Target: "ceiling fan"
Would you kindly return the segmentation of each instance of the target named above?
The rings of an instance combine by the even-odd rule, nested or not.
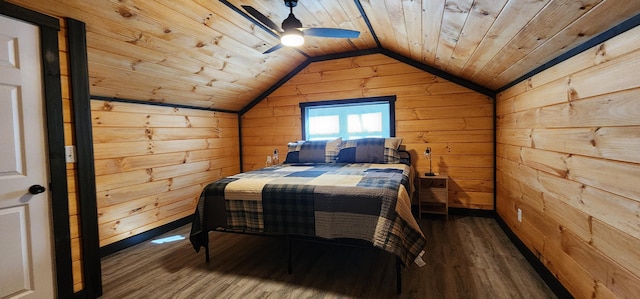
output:
[[[289,46],[293,47],[302,45],[304,42],[304,35],[310,36],[332,38],[357,38],[361,32],[352,30],[336,28],[303,27],[301,22],[293,15],[293,7],[297,6],[298,0],[284,0],[285,5],[291,9],[289,15],[282,23],[281,28],[279,27],[267,17],[251,6],[246,5],[242,5],[242,8],[249,13],[249,14],[272,30],[280,37],[281,43],[280,43],[265,51],[263,54],[268,54],[284,46]]]

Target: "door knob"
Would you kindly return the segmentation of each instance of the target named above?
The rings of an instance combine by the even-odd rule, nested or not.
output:
[[[28,191],[32,194],[37,194],[42,193],[47,189],[43,186],[39,185],[33,185],[29,187]]]

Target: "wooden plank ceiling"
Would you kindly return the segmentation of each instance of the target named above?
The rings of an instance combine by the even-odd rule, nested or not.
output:
[[[92,95],[239,111],[309,58],[353,51],[382,48],[494,90],[499,88],[591,38],[640,13],[640,1],[614,0],[389,0],[301,0],[293,12],[305,27],[332,27],[361,31],[359,38],[343,39],[307,37],[305,44],[298,49],[283,48],[267,55],[262,52],[278,43],[278,39],[218,0],[8,0],[13,3],[51,15],[77,19],[87,23],[88,60]],[[228,4],[242,10],[241,5],[251,5],[279,25],[289,12],[282,0],[229,0]]]

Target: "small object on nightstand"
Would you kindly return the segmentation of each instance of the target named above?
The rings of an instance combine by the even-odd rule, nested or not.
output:
[[[418,187],[418,208],[419,217],[420,219],[423,213],[440,214],[445,215],[445,219],[448,220],[448,175],[434,175],[430,176],[426,175],[422,175],[417,179],[419,180]]]
[[[423,175],[428,176],[435,176],[435,175],[432,171],[432,164],[431,151],[431,147],[427,147],[424,153],[424,157],[429,160],[430,164],[429,172],[428,172]]]
[[[274,149],[272,161],[273,165],[275,165],[279,164],[279,153],[277,148],[275,149]]]
[[[265,167],[268,167],[273,165],[272,162],[272,156],[267,156],[266,160]]]

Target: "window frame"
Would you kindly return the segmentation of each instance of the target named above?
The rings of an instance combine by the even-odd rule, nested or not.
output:
[[[364,98],[357,98],[338,100],[331,100],[311,102],[303,102],[299,103],[301,111],[301,131],[302,140],[307,140],[306,132],[307,112],[307,108],[311,107],[324,106],[331,107],[329,106],[348,105],[356,105],[362,103],[372,103],[377,102],[384,103],[389,105],[389,133],[390,137],[396,137],[395,122],[395,107],[396,95],[391,96],[368,97]]]

